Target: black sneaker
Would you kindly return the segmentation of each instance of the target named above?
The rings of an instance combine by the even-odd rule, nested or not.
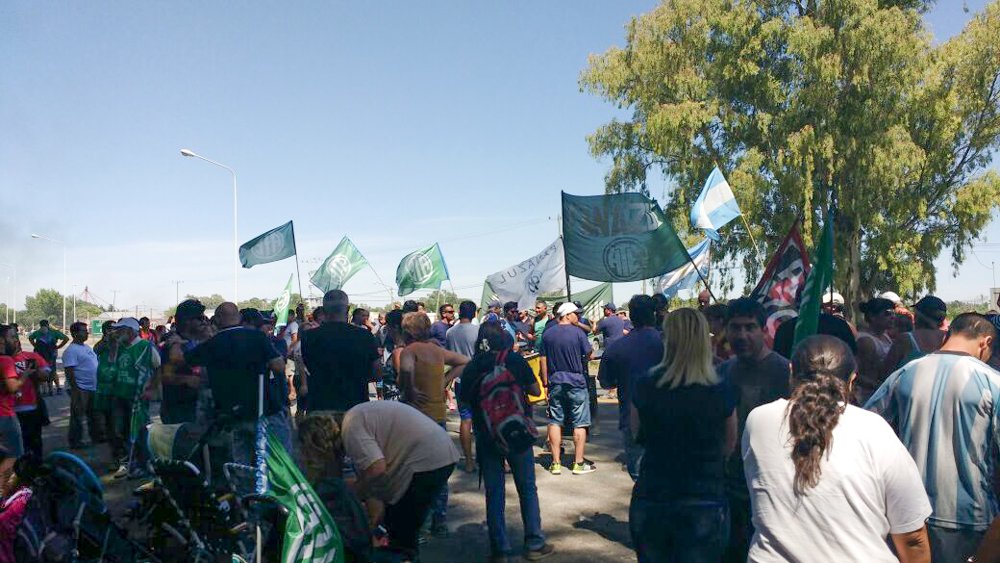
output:
[[[550,544],[544,544],[543,546],[537,549],[526,549],[524,553],[524,559],[530,561],[537,561],[545,558],[551,555],[555,552],[554,546]]]

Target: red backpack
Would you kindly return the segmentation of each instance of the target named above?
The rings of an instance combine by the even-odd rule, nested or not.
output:
[[[492,372],[484,376],[479,386],[479,403],[488,432],[502,453],[521,453],[531,448],[539,435],[536,426],[527,413],[523,399],[523,390],[505,364],[508,352],[506,349],[498,355],[496,365]]]

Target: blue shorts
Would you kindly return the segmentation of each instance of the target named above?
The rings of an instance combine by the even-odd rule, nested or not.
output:
[[[21,457],[24,453],[22,434],[18,419],[15,414],[14,416],[4,416],[0,417],[0,459]]]
[[[548,407],[547,414],[551,424],[573,428],[585,428],[591,426],[590,402],[587,387],[576,387],[563,383],[555,383],[550,386],[548,393]]]
[[[458,410],[460,420],[464,421],[473,419],[473,413],[471,405],[458,399],[461,395],[461,378],[455,380],[454,387]]]

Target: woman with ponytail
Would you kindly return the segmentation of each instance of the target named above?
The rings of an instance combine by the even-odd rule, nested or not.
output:
[[[932,512],[916,465],[889,425],[881,417],[849,404],[857,374],[856,360],[842,341],[823,334],[804,339],[795,349],[792,359],[792,394],[789,400],[782,399],[752,410],[747,421],[741,445],[747,483],[750,490],[755,532],[748,557],[752,562],[803,561],[930,562],[930,550],[924,521]],[[891,537],[895,555],[885,540]]]

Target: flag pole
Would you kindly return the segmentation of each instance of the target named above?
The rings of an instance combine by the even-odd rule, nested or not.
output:
[[[295,249],[296,277],[298,284],[299,293],[300,297],[300,304],[304,298],[301,282],[301,277],[297,247],[295,236],[294,225],[293,221],[289,221],[292,223],[292,232],[293,246]]]
[[[685,254],[687,257],[689,262],[694,268],[700,279],[705,285],[706,289],[709,293],[711,298],[714,302],[718,303],[718,300],[715,296],[708,282],[705,277],[701,272],[698,266],[691,257],[689,252],[685,248]]]
[[[756,254],[759,260],[763,262],[763,259],[758,246],[753,236],[745,215],[742,212],[740,215],[742,219]]]
[[[569,269],[564,265],[566,288],[567,302],[572,302],[572,295],[571,290]],[[559,241],[563,244],[564,248],[564,256],[565,254],[565,245],[563,239],[562,217],[559,214],[557,217],[557,222],[559,229]]]
[[[262,429],[266,432],[266,425],[261,424],[264,411],[264,372],[261,371],[258,378],[258,407],[257,411],[258,417],[258,429]],[[263,544],[262,537],[262,531],[259,518],[255,526],[256,554],[256,563],[262,563],[262,548]],[[258,460],[257,467],[263,467],[264,460]],[[261,440],[261,436],[257,436],[257,440]],[[257,455],[262,455],[258,450]],[[266,479],[266,472],[263,478]],[[262,493],[262,491],[257,492]]]

